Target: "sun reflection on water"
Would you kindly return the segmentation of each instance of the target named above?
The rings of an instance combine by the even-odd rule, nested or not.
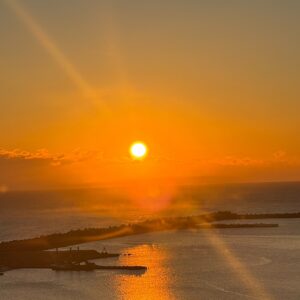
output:
[[[140,245],[127,250],[132,256],[122,256],[120,259],[120,264],[125,265],[144,265],[148,267],[147,272],[139,276],[129,276],[125,274],[116,276],[116,288],[118,291],[119,299],[130,299],[147,300],[151,299],[170,300],[175,299],[172,294],[170,286],[172,283],[171,273],[166,263],[169,259],[169,255],[167,251],[157,246],[147,245]]]

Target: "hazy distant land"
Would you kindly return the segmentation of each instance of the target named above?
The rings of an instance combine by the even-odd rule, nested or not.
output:
[[[196,216],[179,217],[155,219],[147,220],[140,222],[102,228],[89,228],[73,230],[65,233],[56,233],[28,239],[3,242],[0,243],[0,253],[4,251],[38,251],[70,246],[89,242],[109,239],[126,236],[146,233],[158,231],[174,230],[195,229],[218,228],[238,228],[261,227],[276,227],[278,224],[253,223],[249,224],[241,223],[227,224],[213,223],[217,221],[259,219],[292,218],[300,218],[300,212],[296,213],[284,213],[262,214],[237,214],[227,211],[223,212],[219,212],[204,214]]]

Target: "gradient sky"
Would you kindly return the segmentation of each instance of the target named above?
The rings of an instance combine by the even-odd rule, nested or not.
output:
[[[71,1],[49,0],[0,0],[0,189],[27,188],[109,183],[142,178],[202,178],[214,178],[218,181],[300,180],[300,1],[234,0],[165,0],[95,1],[75,0]],[[133,140],[141,140],[149,145],[149,157],[138,164],[130,159],[128,149]]]

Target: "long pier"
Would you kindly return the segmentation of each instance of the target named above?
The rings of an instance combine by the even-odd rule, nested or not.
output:
[[[128,266],[113,265],[115,266],[109,265],[105,265],[107,266],[102,265],[98,265],[94,263],[87,262],[84,264],[72,264],[74,263],[68,264],[54,265],[50,268],[55,271],[84,271],[105,270],[124,270],[137,271],[141,271],[145,272],[148,268],[144,266]]]

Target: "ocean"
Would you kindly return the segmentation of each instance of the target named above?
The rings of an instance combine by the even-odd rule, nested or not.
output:
[[[300,299],[300,219],[272,219],[270,220],[254,220],[251,222],[279,223],[279,228],[239,228],[190,231],[179,231],[152,233],[96,242],[80,245],[80,249],[97,249],[101,251],[104,246],[111,252],[130,253],[132,256],[122,255],[119,259],[113,258],[97,261],[101,264],[144,265],[149,269],[144,273],[99,270],[92,272],[55,272],[51,270],[13,270],[0,277],[0,299],[26,300],[37,299],[154,299],[158,298],[163,299]],[[31,237],[54,232],[63,232],[73,229],[89,227],[98,227],[137,221],[153,217],[194,215],[212,211],[228,210],[238,213],[255,213],[300,212],[300,183],[269,183],[267,184],[237,184],[181,187],[161,210],[146,209],[113,191],[98,189],[80,189],[53,191],[21,192],[9,192],[0,194],[0,241]]]

